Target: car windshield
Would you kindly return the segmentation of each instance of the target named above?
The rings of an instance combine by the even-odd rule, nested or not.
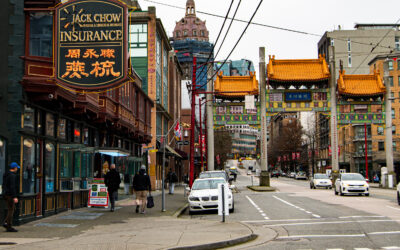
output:
[[[213,189],[217,189],[219,183],[227,183],[222,179],[216,179],[212,180],[197,180],[193,183],[192,190],[198,190]]]
[[[226,179],[226,173],[224,172],[202,172],[204,173],[200,173],[199,177],[200,179],[209,178],[217,178],[221,177],[225,179]]]
[[[314,177],[314,179],[329,179],[327,175],[325,174],[315,174]]]
[[[365,178],[360,174],[344,174],[346,175],[342,175],[342,180],[350,180],[365,181]]]
[[[296,174],[301,175],[305,175],[305,172],[299,172]]]

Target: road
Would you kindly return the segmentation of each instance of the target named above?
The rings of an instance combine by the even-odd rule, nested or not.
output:
[[[238,192],[234,194],[235,202],[235,212],[228,217],[227,221],[240,221],[257,231],[268,228],[274,230],[277,234],[274,240],[262,243],[242,245],[235,248],[240,249],[368,249],[400,249],[400,208],[397,204],[394,190],[371,189],[370,197],[358,196],[335,196],[333,190],[327,190],[323,189],[311,190],[308,182],[286,178],[273,179],[270,184],[277,188],[278,192],[268,193],[258,193],[251,191],[245,187],[251,183],[251,178],[243,173],[237,177],[236,185]],[[192,214],[192,218],[208,220],[220,220],[219,216],[213,213]],[[258,183],[258,178],[252,179]]]

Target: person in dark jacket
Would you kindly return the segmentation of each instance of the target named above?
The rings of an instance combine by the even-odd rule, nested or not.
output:
[[[168,173],[167,176],[166,180],[168,184],[169,188],[169,194],[171,194],[171,196],[174,192],[174,188],[175,184],[178,180],[177,175],[173,172],[171,168],[170,168]]]
[[[17,163],[13,162],[10,165],[10,169],[4,174],[3,179],[3,195],[5,198],[7,206],[7,210],[8,210],[3,226],[4,227],[6,228],[7,232],[15,232],[19,231],[12,227],[13,216],[15,208],[15,204],[19,203],[18,202],[18,178],[16,173],[20,167]]]
[[[133,179],[133,187],[135,191],[136,196],[136,200],[140,201],[136,208],[136,213],[140,212],[139,211],[139,206],[141,206],[141,213],[144,214],[145,212],[146,205],[147,199],[147,191],[151,192],[151,184],[149,175],[146,172],[146,166],[142,165],[138,173],[136,173]]]
[[[111,212],[115,211],[114,210],[115,204],[115,200],[116,200],[118,196],[118,192],[119,186],[121,182],[120,175],[116,168],[115,164],[111,164],[110,169],[110,170],[105,176],[105,183],[108,189],[109,196],[110,198],[111,208]]]

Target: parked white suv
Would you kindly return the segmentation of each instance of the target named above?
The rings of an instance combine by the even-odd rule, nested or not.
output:
[[[341,173],[335,183],[335,195],[339,194],[342,196],[345,194],[357,194],[361,195],[364,194],[365,196],[369,196],[369,185],[366,180],[361,174],[357,173]]]

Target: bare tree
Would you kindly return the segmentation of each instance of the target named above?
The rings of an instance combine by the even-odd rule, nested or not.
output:
[[[215,155],[219,155],[220,159],[219,164],[215,164],[219,169],[223,169],[223,165],[226,161],[228,158],[228,154],[232,152],[232,138],[230,132],[223,130],[215,130],[214,135],[214,141]]]

